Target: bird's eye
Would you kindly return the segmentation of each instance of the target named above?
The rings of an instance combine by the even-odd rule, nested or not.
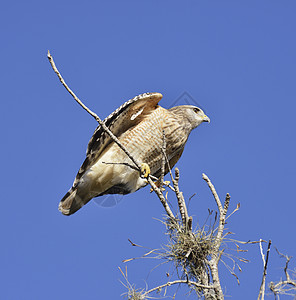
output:
[[[194,108],[194,112],[196,113],[200,112],[200,109],[198,108]]]

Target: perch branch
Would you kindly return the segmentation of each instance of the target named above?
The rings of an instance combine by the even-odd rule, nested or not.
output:
[[[83,103],[68,86],[61,75],[56,66],[52,56],[48,49],[48,53],[47,56],[52,67],[54,71],[57,75],[59,79],[62,84],[71,95],[77,103],[93,117],[95,118],[95,119],[116,144],[122,149],[124,153],[128,156],[138,169],[139,171],[141,170],[141,166],[139,164],[133,157],[125,147],[121,144],[117,138],[110,130],[105,124],[104,121],[101,120],[97,114],[92,111],[85,105]]]
[[[159,189],[150,177],[147,178],[147,179],[154,192],[156,193],[162,204],[166,212],[170,219],[175,219],[175,217],[170,208],[168,203],[163,194],[160,188]]]

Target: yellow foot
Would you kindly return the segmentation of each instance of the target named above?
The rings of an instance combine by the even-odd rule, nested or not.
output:
[[[147,178],[150,173],[151,173],[149,165],[146,163],[142,163],[141,166],[141,176],[145,178]]]

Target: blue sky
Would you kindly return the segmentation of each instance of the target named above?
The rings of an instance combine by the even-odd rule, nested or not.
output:
[[[84,159],[87,143],[97,123],[77,105],[61,85],[46,58],[48,48],[68,84],[84,102],[103,119],[127,100],[143,92],[161,92],[164,96],[160,104],[167,108],[186,91],[204,108],[211,119],[211,124],[203,124],[191,134],[183,155],[178,164],[181,174],[180,185],[187,199],[193,194],[198,194],[190,201],[190,214],[202,225],[207,216],[208,208],[216,209],[210,191],[200,176],[204,172],[211,178],[221,198],[229,191],[231,197],[230,212],[241,202],[241,209],[230,218],[227,226],[237,240],[271,239],[273,245],[286,254],[295,256],[296,243],[295,192],[296,151],[295,126],[296,94],[295,85],[296,53],[295,30],[295,1],[199,1],[6,1],[1,4],[0,16],[1,46],[1,138],[3,142],[0,149],[2,159],[1,188],[2,192],[0,266],[0,299],[119,299],[125,288],[119,281],[123,279],[117,267],[125,268],[122,260],[144,254],[143,250],[130,246],[128,239],[147,248],[158,248],[166,242],[163,225],[157,220],[162,218],[164,212],[157,198],[146,188],[118,199],[120,204],[106,208],[92,201],[72,217],[62,216],[57,209],[58,203],[71,185],[78,169]],[[256,299],[261,281],[262,265],[258,245],[244,247],[250,251],[243,256],[251,262],[242,266],[243,272],[238,272],[240,287],[222,264],[220,268],[221,280],[225,294],[235,299]],[[164,266],[150,273],[158,261],[148,259],[127,263],[129,280],[140,288],[151,287],[167,281],[165,273],[169,266]],[[272,247],[267,282],[280,280],[284,263]],[[181,288],[176,299],[185,299],[186,289]]]

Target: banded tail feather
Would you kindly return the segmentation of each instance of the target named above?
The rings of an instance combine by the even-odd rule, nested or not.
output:
[[[84,195],[79,195],[77,187],[76,189],[72,187],[66,194],[62,199],[59,204],[59,205],[58,209],[65,215],[71,215],[77,211],[92,199],[92,197],[87,197]]]

